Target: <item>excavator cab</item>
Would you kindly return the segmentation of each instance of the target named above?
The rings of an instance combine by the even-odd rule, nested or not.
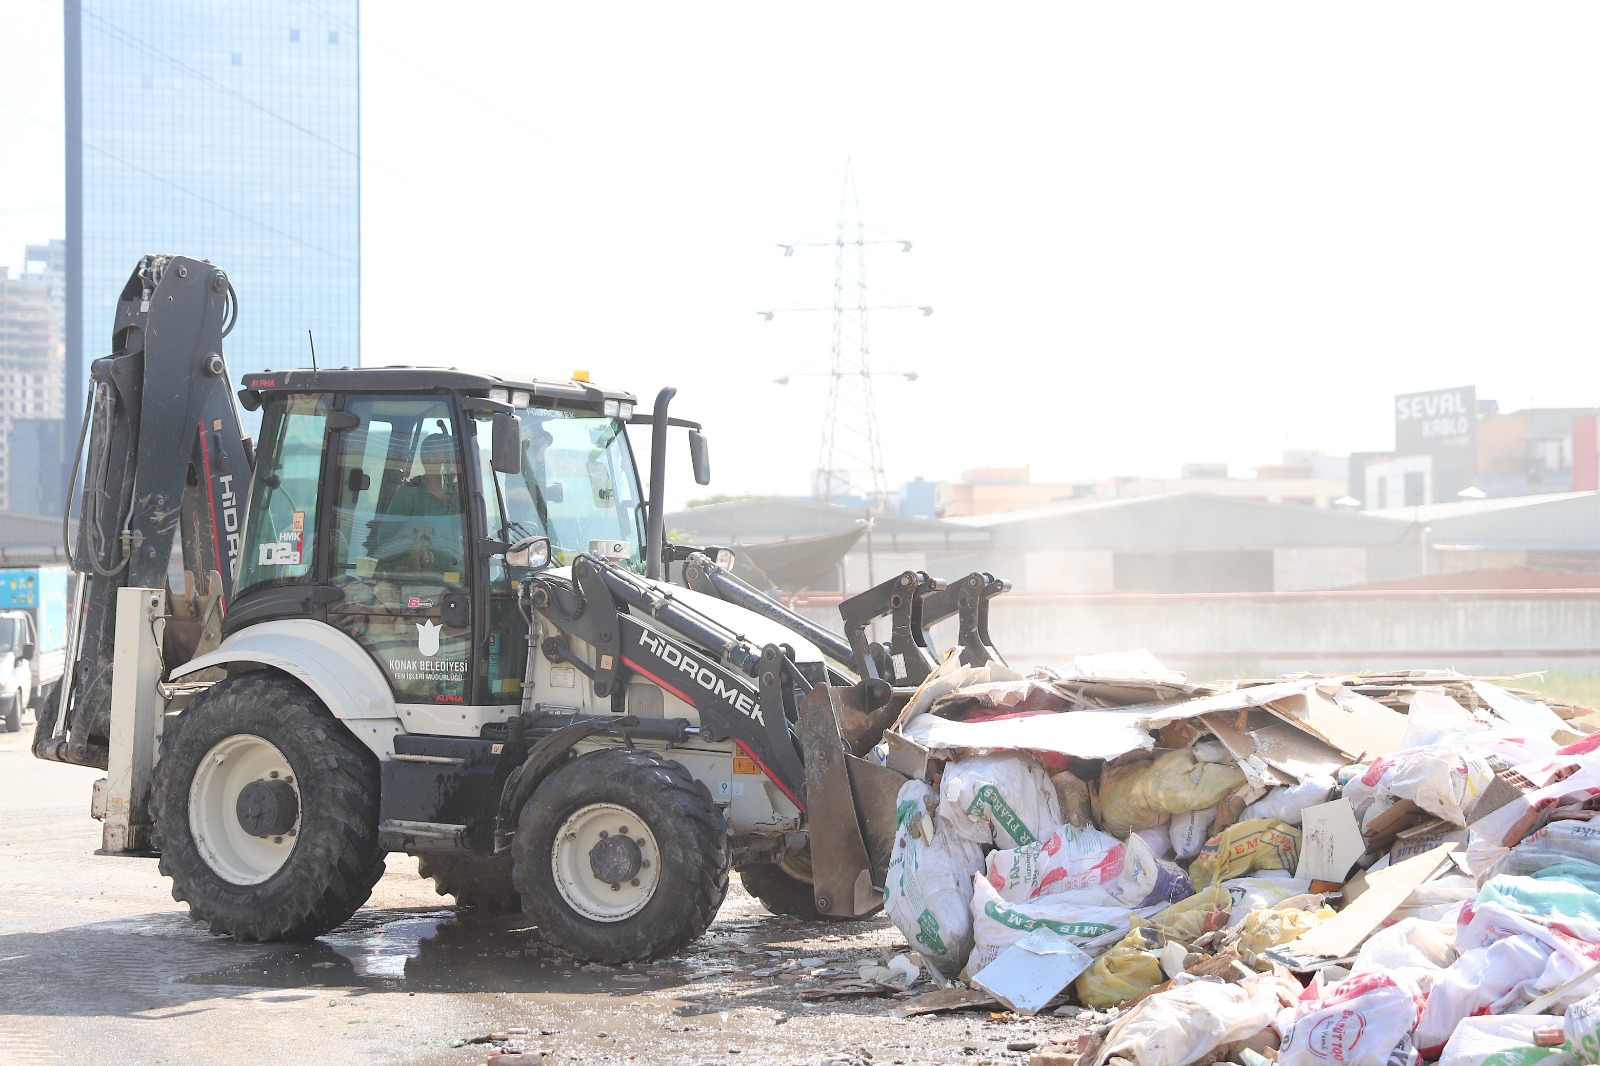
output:
[[[520,702],[526,658],[527,623],[517,606],[516,570],[506,559],[512,544],[546,537],[558,562],[568,561],[598,540],[613,546],[612,558],[642,569],[644,538],[640,486],[622,421],[634,398],[583,384],[515,386],[458,372],[375,369],[263,374],[246,377],[241,398],[262,411],[257,470],[241,535],[240,567],[222,628],[225,635],[274,618],[315,616],[354,638],[384,670],[397,704],[495,706]]]

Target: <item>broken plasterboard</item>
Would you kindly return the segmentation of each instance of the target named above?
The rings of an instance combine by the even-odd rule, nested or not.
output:
[[[1343,884],[1352,868],[1367,849],[1350,800],[1341,798],[1304,808],[1302,812],[1301,849],[1295,877],[1302,880],[1320,880]]]
[[[1048,928],[1040,928],[1024,936],[971,978],[974,987],[988,992],[1007,1007],[1024,1016],[1036,1014],[1091,965],[1093,959],[1068,939]]]
[[[1309,930],[1272,953],[1305,965],[1321,959],[1340,959],[1350,954],[1422,884],[1429,880],[1447,863],[1454,844],[1444,844],[1427,852],[1368,875],[1366,890],[1334,917]]]

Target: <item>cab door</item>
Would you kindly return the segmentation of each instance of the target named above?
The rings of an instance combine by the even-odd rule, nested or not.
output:
[[[327,487],[326,578],[343,596],[328,607],[327,620],[364,645],[388,676],[398,704],[462,704],[470,701],[474,667],[471,587],[475,569],[471,560],[461,427],[448,397],[407,395],[347,396],[343,405],[346,427],[337,435]]]

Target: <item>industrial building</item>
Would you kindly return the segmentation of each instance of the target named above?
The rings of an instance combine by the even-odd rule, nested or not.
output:
[[[59,510],[60,427],[64,403],[62,315],[64,248],[59,240],[43,246],[29,246],[25,253],[25,269],[19,278],[9,277],[9,269],[0,265],[0,511],[8,508],[43,513]]]

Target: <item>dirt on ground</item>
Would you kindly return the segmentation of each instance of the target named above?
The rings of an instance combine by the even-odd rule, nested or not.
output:
[[[247,1063],[393,1063],[426,1066],[475,1066],[499,1050],[546,1052],[548,1063],[967,1063],[1026,1063],[1034,1046],[1071,1038],[1083,1025],[1063,1018],[1021,1019],[981,1012],[902,1018],[893,993],[853,998],[807,998],[857,975],[857,968],[907,949],[899,932],[882,917],[854,923],[811,923],[771,915],[735,885],[710,932],[679,957],[620,967],[585,965],[552,953],[525,918],[457,912],[416,874],[416,859],[394,855],[370,902],[342,928],[313,942],[245,945],[211,935],[174,900],[154,858],[96,857],[101,825],[89,818],[90,789],[101,772],[38,762],[28,753],[32,723],[0,739],[0,1063],[238,1064]],[[925,975],[912,991],[932,989]]]

